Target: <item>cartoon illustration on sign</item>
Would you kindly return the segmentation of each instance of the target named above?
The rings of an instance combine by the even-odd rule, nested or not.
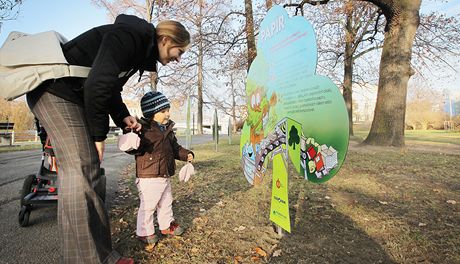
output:
[[[295,16],[290,18],[282,6],[273,6],[262,22],[257,47],[257,56],[251,65],[246,82],[246,90],[248,117],[243,128],[240,144],[240,150],[244,175],[250,184],[260,184],[264,179],[269,162],[274,156],[275,152],[283,151],[283,157],[292,164],[297,172],[307,180],[317,183],[325,182],[335,175],[344,161],[348,146],[349,132],[347,112],[342,95],[336,85],[326,76],[316,75],[317,53],[316,37],[312,26],[304,17]]]

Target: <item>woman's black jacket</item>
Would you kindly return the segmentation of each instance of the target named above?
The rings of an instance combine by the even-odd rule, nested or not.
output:
[[[64,78],[57,80],[53,84],[48,86],[47,91],[55,95],[84,106],[91,135],[95,141],[101,141],[105,139],[109,129],[109,113],[117,126],[124,127],[122,120],[130,115],[126,106],[122,101],[121,92],[126,81],[137,71],[156,71],[158,52],[154,26],[146,21],[135,16],[127,15],[119,15],[113,24],[96,27],[76,37],[63,45],[63,52],[68,62],[73,65],[87,66],[92,68],[87,78]],[[126,76],[119,78],[121,72],[127,72]]]

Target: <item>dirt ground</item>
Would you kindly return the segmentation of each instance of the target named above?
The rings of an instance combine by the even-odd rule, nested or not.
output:
[[[197,173],[188,183],[179,183],[176,175],[173,180],[174,216],[187,230],[182,237],[164,238],[154,247],[145,247],[135,239],[136,216],[138,204],[137,191],[134,185],[134,170],[133,165],[125,171],[115,207],[111,212],[114,245],[123,255],[134,257],[138,263],[460,263],[460,146],[456,144],[420,144],[410,141],[405,148],[362,147],[351,141],[347,157],[340,171],[333,179],[323,184],[311,184],[291,171],[289,175],[289,202],[292,233],[284,233],[281,237],[269,219],[271,191],[271,179],[265,179],[263,185],[255,187],[249,185],[241,172],[238,146],[221,142],[217,153],[212,144],[195,147]],[[178,169],[184,164],[178,161]]]

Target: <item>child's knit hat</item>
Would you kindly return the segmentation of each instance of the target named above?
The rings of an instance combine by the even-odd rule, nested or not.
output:
[[[147,92],[142,98],[140,103],[141,105],[141,109],[144,117],[148,119],[151,119],[154,114],[161,111],[162,110],[168,108],[170,108],[170,104],[167,98],[160,92]]]

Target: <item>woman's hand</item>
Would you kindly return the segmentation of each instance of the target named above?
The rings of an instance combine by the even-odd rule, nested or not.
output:
[[[187,161],[190,162],[192,162],[194,158],[193,155],[194,154],[189,153],[187,157]]]
[[[99,142],[95,142],[95,144],[99,158],[100,162],[104,161],[103,160],[103,155],[105,148],[105,141],[101,141]]]
[[[136,118],[132,116],[128,116],[124,118],[123,121],[127,126],[126,128],[129,128],[135,130],[137,132],[141,130],[142,126],[140,123],[138,123]]]

